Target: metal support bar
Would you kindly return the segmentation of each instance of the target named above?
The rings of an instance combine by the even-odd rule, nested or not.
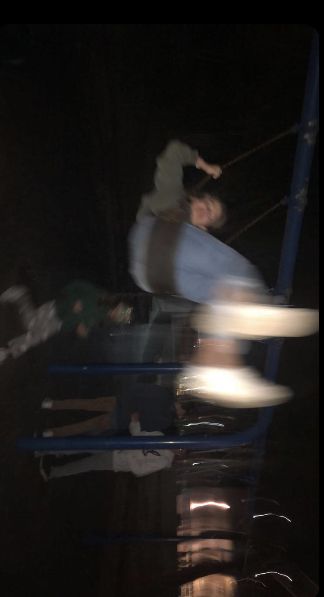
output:
[[[289,297],[307,192],[308,180],[316,136],[318,112],[318,36],[315,32],[311,50],[301,125],[299,131],[286,225],[279,271],[276,293],[285,297]],[[266,432],[272,417],[272,408],[260,409],[258,422],[254,427],[234,435],[209,437],[201,436],[171,436],[107,438],[103,437],[61,438],[20,438],[17,442],[18,449],[45,451],[54,450],[61,451],[76,450],[89,451],[124,449],[172,449],[177,448],[210,450],[226,448],[256,442],[261,458]],[[154,363],[127,363],[123,364],[51,365],[48,373],[56,374],[101,375],[145,373],[157,373],[174,374],[183,368],[181,364],[167,363],[158,364]],[[276,378],[282,341],[278,340],[270,343],[268,351],[265,373],[268,378],[272,379]]]
[[[129,450],[144,449],[183,449],[206,450],[223,449],[248,444],[255,440],[264,433],[264,425],[258,424],[245,431],[231,435],[223,436],[203,436],[199,435],[195,436],[190,435],[184,436],[143,436],[121,437],[113,436],[88,437],[82,436],[78,437],[56,438],[19,438],[16,445],[20,449],[28,451],[72,451],[79,450],[85,452],[115,450],[125,449]]]
[[[309,61],[308,73],[306,83],[304,101],[295,157],[288,207],[286,225],[283,242],[277,283],[275,293],[283,297],[285,302],[289,301],[303,217],[304,209],[306,204],[309,176],[315,145],[318,121],[319,53],[318,49],[319,41],[316,31],[313,37]],[[270,379],[276,378],[282,344],[282,340],[275,340],[269,345],[265,370],[265,375]]]
[[[172,543],[191,542],[214,539],[223,539],[236,540],[246,538],[246,533],[237,531],[221,530],[214,530],[200,535],[164,536],[154,533],[127,534],[117,533],[90,533],[84,537],[84,542],[89,545],[102,545],[120,543]],[[232,553],[232,550],[228,550],[224,549],[223,552],[228,551]]]
[[[182,369],[183,365],[179,363],[100,363],[94,364],[53,364],[48,367],[48,372],[55,375],[68,374],[89,376],[108,375],[119,374],[117,375],[148,374],[174,374],[178,372]]]

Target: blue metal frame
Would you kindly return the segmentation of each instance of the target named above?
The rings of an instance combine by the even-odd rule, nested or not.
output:
[[[319,43],[318,34],[315,32],[313,37],[309,61],[302,114],[297,143],[288,207],[288,211],[279,267],[278,277],[275,292],[281,298],[283,303],[288,302],[290,297],[295,264],[298,250],[298,246],[302,225],[303,215],[307,200],[307,193],[310,171],[316,140],[318,125],[319,65]],[[275,379],[278,369],[281,350],[283,342],[279,339],[270,342],[265,369],[265,375],[270,379]]]
[[[48,367],[48,372],[55,375],[64,374],[69,374],[87,376],[112,375],[116,374],[125,375],[130,375],[139,373],[144,374],[174,374],[178,372],[182,369],[183,365],[179,363],[163,363],[159,364],[155,363],[93,363],[89,364],[53,364]]]
[[[125,533],[90,533],[84,537],[84,542],[90,545],[103,545],[121,543],[170,543],[193,542],[214,539],[227,539],[234,540],[243,539],[246,537],[246,533],[237,531],[224,531],[217,530],[213,531],[209,531],[203,534],[195,535],[164,536],[157,533],[123,534]],[[219,551],[227,551],[225,548]]]
[[[66,452],[79,450],[84,452],[95,451],[104,451],[125,449],[129,450],[144,449],[177,449],[208,450],[224,449],[230,447],[235,447],[248,444],[256,440],[264,435],[265,429],[263,425],[257,424],[246,431],[226,436],[205,436],[201,435],[173,436],[109,437],[89,437],[83,436],[77,437],[55,438],[19,438],[17,441],[17,447],[27,451],[62,451]]]

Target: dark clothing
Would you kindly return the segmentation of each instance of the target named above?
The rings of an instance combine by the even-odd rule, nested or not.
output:
[[[163,217],[171,221],[189,221],[190,217],[188,206],[186,203],[186,193],[183,184],[183,167],[187,165],[195,166],[198,156],[198,151],[192,149],[186,145],[174,139],[168,144],[166,148],[157,159],[157,167],[154,178],[154,187],[153,191],[143,196],[141,202],[136,218],[138,222],[147,216],[152,216]]]
[[[168,388],[158,385],[132,381],[128,379],[126,382],[122,382],[120,390],[117,394],[116,419],[117,428],[121,430],[127,430],[130,422],[130,415],[135,412],[139,412],[139,417],[141,424],[141,428],[146,431],[153,431],[157,430],[164,431],[173,425],[175,418],[174,395]]]

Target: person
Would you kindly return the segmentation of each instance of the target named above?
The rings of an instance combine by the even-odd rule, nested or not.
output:
[[[130,306],[123,302],[119,296],[110,293],[103,289],[83,280],[74,280],[65,286],[55,300],[48,301],[37,308],[32,303],[28,289],[24,286],[12,286],[0,295],[0,304],[14,304],[18,309],[19,314],[26,331],[24,334],[10,340],[5,347],[0,348],[0,363],[2,363],[9,357],[17,358],[31,348],[40,344],[61,331],[66,332],[73,331],[79,338],[86,338],[93,327],[102,323],[129,323],[132,310]]]
[[[40,461],[40,472],[45,481],[56,478],[94,471],[112,470],[116,472],[131,472],[137,477],[145,476],[163,469],[171,467],[174,457],[174,451],[166,449],[161,450],[153,449],[143,449],[139,450],[116,450],[96,453],[78,460],[61,465],[51,466],[47,471],[43,456]],[[133,412],[130,418],[129,431],[132,436],[160,436],[164,434],[160,431],[150,431],[142,430],[139,413]]]
[[[201,335],[198,349],[179,377],[179,387],[183,393],[190,392],[203,399],[230,407],[253,407],[274,405],[286,401],[291,395],[290,389],[262,378],[253,368],[244,366],[240,341],[279,336],[302,336],[316,332],[318,328],[318,312],[306,309],[295,309],[271,304],[266,286],[256,268],[243,256],[209,233],[222,226],[226,218],[225,206],[217,195],[202,191],[187,194],[183,185],[183,168],[189,165],[194,166],[215,179],[221,177],[222,171],[220,165],[207,163],[197,151],[178,140],[171,140],[158,158],[153,191],[143,196],[137,213],[136,220],[129,233],[129,270],[136,284],[145,291],[165,295],[175,295],[202,305],[201,312],[194,315],[193,325]]]
[[[131,472],[137,477],[142,477],[166,468],[171,468],[176,451],[167,449],[159,450],[143,449],[141,450],[116,450],[96,453],[62,465],[49,466],[45,455],[40,458],[40,472],[45,481],[92,471],[111,470],[117,472]],[[161,428],[173,421],[174,417],[182,417],[185,413],[185,409],[177,401],[173,404],[173,397],[167,388],[152,384],[135,382],[129,395],[130,399],[119,415],[121,421],[127,416],[129,427],[130,434],[134,436],[150,436],[163,435]],[[92,400],[65,400],[43,402],[44,407],[56,410],[79,408],[90,410],[91,406],[98,409],[107,408],[111,409],[112,401],[108,396],[105,400],[101,398]],[[137,404],[141,410],[126,415],[128,409]],[[45,437],[63,435],[54,431],[51,435],[46,432]],[[80,422],[78,432],[80,433],[84,428]],[[143,401],[139,397],[146,390]],[[155,425],[159,430],[154,430]],[[69,429],[67,435],[71,434]]]

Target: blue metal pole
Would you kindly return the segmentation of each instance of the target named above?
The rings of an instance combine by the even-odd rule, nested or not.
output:
[[[276,288],[276,295],[282,298],[282,303],[287,303],[290,297],[295,264],[304,211],[306,204],[310,171],[314,150],[318,125],[318,97],[319,75],[319,47],[318,33],[314,32],[309,61],[308,74],[305,89],[304,103],[299,131],[292,179],[288,207],[288,211],[282,249]],[[270,342],[267,355],[265,374],[269,379],[274,379],[277,373],[282,343],[281,339]]]
[[[216,530],[214,531],[209,531],[201,535],[192,535],[164,536],[153,533],[142,533],[138,534],[124,533],[126,534],[118,533],[90,533],[84,537],[84,542],[88,545],[103,545],[121,543],[178,543],[190,541],[197,541],[215,539],[224,539],[239,540],[246,537],[246,533],[239,531]],[[232,550],[227,550],[225,549],[221,551],[232,553]]]
[[[82,436],[78,437],[40,438],[27,437],[19,438],[16,443],[17,448],[26,451],[66,452],[71,451],[101,451],[126,449],[130,450],[143,449],[193,449],[214,450],[249,444],[254,441],[264,433],[264,428],[258,424],[246,430],[232,435],[214,436],[189,435],[185,436],[112,436],[88,437]]]
[[[288,210],[282,248],[275,294],[280,297],[282,303],[287,303],[290,296],[304,210],[306,203],[309,177],[316,139],[318,120],[318,92],[319,76],[318,53],[318,36],[315,31],[313,38],[310,53],[308,71],[305,88],[304,101],[298,137],[288,205]],[[258,425],[264,429],[264,435],[259,435],[255,440],[255,445],[257,460],[252,471],[256,487],[262,464],[267,430],[271,424],[273,413],[273,408],[266,408],[260,410]],[[277,375],[283,340],[279,338],[269,341],[265,366],[265,376],[273,381]]]
[[[90,364],[53,364],[48,367],[49,374],[72,374],[92,376],[117,374],[122,375],[130,375],[140,373],[145,374],[143,373],[151,374],[155,373],[160,374],[174,374],[178,372],[182,369],[183,365],[179,363],[96,363],[92,363]]]

